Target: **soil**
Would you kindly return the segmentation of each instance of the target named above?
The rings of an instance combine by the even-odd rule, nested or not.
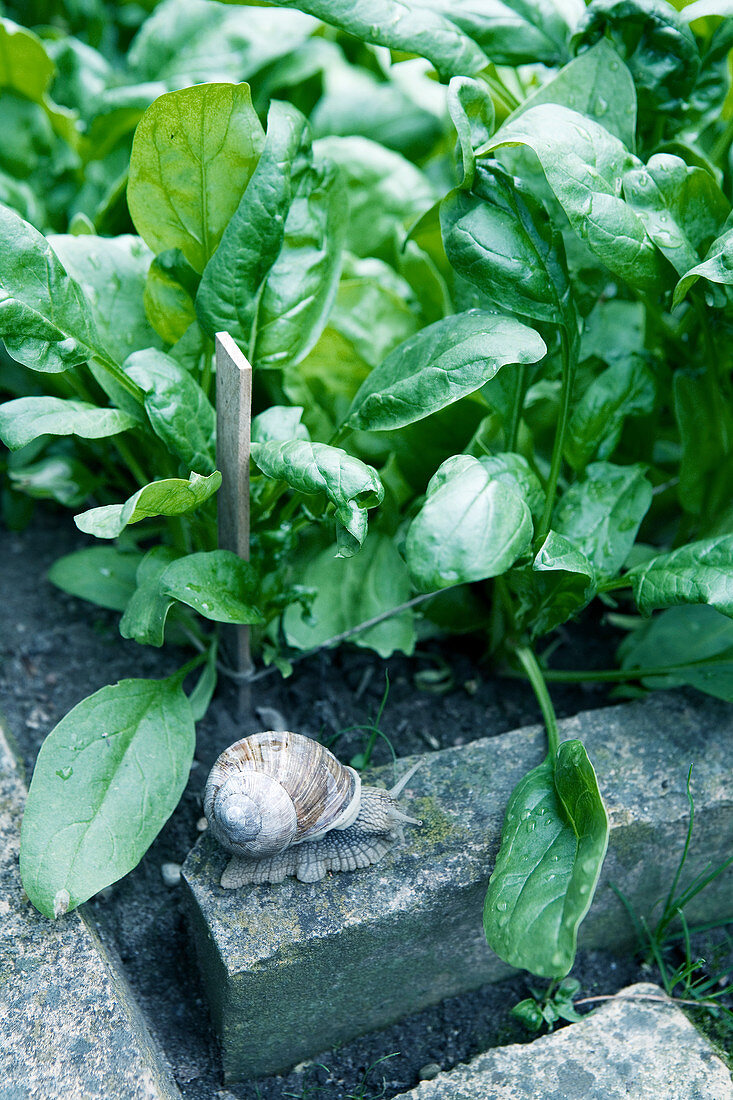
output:
[[[242,735],[281,719],[286,727],[328,741],[343,759],[365,748],[365,732],[348,728],[375,720],[389,675],[389,690],[380,725],[399,756],[458,744],[542,720],[530,688],[521,681],[496,678],[467,641],[451,639],[449,647],[427,642],[413,658],[396,657],[384,662],[369,652],[348,646],[308,658],[284,681],[277,672],[252,685],[252,717],[239,718],[239,689],[225,679],[197,733],[197,751],[189,782],[180,805],[136,870],[91,900],[86,907],[107,947],[117,956],[184,1096],[193,1100],[279,1100],[286,1097],[332,1099],[391,1097],[417,1083],[421,1068],[432,1062],[446,1069],[493,1045],[531,1039],[507,1011],[528,994],[531,980],[525,975],[447,1000],[384,1030],[322,1054],[288,1074],[228,1088],[223,1087],[217,1042],[210,1025],[185,924],[180,887],[165,885],[160,869],[164,863],[181,864],[196,839],[205,777],[218,752]],[[125,677],[158,677],[170,674],[191,655],[181,649],[156,650],[123,640],[117,630],[118,615],[61,593],[44,578],[48,567],[61,555],[90,544],[65,513],[35,520],[23,534],[0,532],[0,554],[4,576],[0,679],[0,705],[19,747],[29,782],[35,757],[44,737],[70,708],[97,689]],[[573,971],[585,996],[613,993],[624,985],[651,977],[633,959],[592,952],[579,955]],[[556,667],[608,667],[618,636],[598,617],[587,620],[581,634],[565,633],[552,661]],[[604,687],[553,685],[553,699],[560,717],[613,701]],[[375,764],[390,760],[388,743],[378,738],[373,757]]]

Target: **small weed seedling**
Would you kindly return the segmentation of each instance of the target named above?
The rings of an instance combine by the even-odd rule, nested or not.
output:
[[[524,999],[511,1009],[511,1015],[518,1019],[529,1031],[538,1032],[545,1026],[551,1032],[560,1018],[569,1022],[577,1022],[583,1018],[574,1008],[573,1001],[580,989],[580,984],[576,979],[568,977],[559,982],[551,981],[544,994],[532,988],[532,998]]]

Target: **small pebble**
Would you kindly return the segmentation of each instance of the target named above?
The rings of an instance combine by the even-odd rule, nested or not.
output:
[[[301,1062],[294,1066],[292,1072],[297,1074],[301,1074],[311,1067],[315,1064],[312,1060],[306,1060]]]
[[[433,1080],[441,1073],[441,1066],[434,1062],[432,1063],[428,1063],[419,1070],[419,1080]]]
[[[161,874],[165,885],[171,887],[176,886],[180,883],[181,875],[181,865],[176,863],[166,862],[161,865]]]
[[[202,816],[197,820],[196,825],[197,830],[200,832],[206,831],[208,827],[208,821],[206,817]]]
[[[279,710],[266,706],[256,707],[256,714],[264,729],[280,732],[287,730],[287,725],[285,719]]]

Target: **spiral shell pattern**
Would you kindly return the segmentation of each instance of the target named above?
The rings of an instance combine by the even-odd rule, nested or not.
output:
[[[319,743],[295,733],[266,731],[240,740],[224,751],[214,764],[207,783],[204,799],[204,811],[214,834],[223,845],[236,854],[250,857],[267,856],[303,842],[317,840],[330,830],[347,828],[358,815],[360,800],[360,780],[355,770],[341,764],[332,753]]]

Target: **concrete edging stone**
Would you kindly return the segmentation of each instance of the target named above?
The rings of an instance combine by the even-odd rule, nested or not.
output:
[[[390,853],[378,866],[309,885],[289,879],[281,884],[224,891],[218,884],[227,856],[206,833],[190,853],[183,870],[191,921],[205,987],[222,1047],[225,1078],[229,1082],[285,1070],[297,1062],[451,996],[506,977],[512,970],[489,950],[482,933],[482,901],[498,847],[505,804],[518,779],[545,756],[545,734],[538,726],[526,728],[427,755],[401,802],[424,821],[423,828],[409,829],[405,846]],[[638,912],[645,913],[668,891],[683,847],[689,812],[685,787],[689,763],[694,763],[695,830],[685,873],[691,877],[709,861],[720,862],[733,850],[733,788],[730,765],[733,736],[733,707],[705,696],[693,707],[688,696],[669,692],[627,704],[584,713],[561,722],[561,739],[580,737],[594,762],[611,821],[611,845],[594,903],[581,931],[580,946],[627,950],[634,938],[628,918],[610,883],[620,888]],[[733,910],[733,867],[690,905],[688,918],[708,920]],[[367,781],[393,783],[392,768],[374,770]]]

